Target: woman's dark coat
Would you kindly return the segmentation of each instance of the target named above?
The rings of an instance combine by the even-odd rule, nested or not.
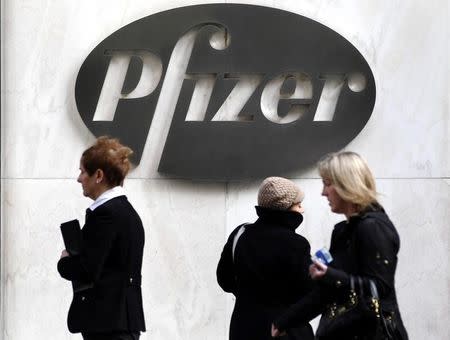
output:
[[[395,290],[395,274],[397,263],[397,255],[400,244],[399,236],[391,221],[380,206],[375,206],[364,212],[336,225],[332,234],[330,252],[334,259],[329,266],[325,276],[310,294],[302,299],[282,316],[275,320],[276,327],[280,330],[284,330],[314,318],[327,310],[327,306],[333,303],[341,304],[347,301],[350,287],[350,275],[360,276],[366,283],[369,278],[375,282],[380,296],[382,309],[386,315],[393,314],[394,321],[397,326],[398,339],[406,340],[408,337],[400,316]],[[336,340],[354,339],[351,328],[345,338],[340,337]]]
[[[58,271],[62,277],[73,282],[75,288],[84,286],[88,288],[75,292],[68,316],[68,328],[73,333],[79,332],[88,333],[107,333],[115,331],[125,331],[134,332],[145,331],[145,326],[142,302],[141,287],[141,272],[144,242],[144,231],[141,220],[138,215],[125,196],[119,196],[108,201],[98,207],[93,211],[87,210],[86,222],[82,230],[83,247],[80,255],[61,258],[58,263]]]
[[[230,340],[259,340],[272,339],[270,334],[272,321],[288,307],[310,291],[311,283],[308,273],[308,269],[310,262],[310,245],[305,238],[295,233],[296,229],[302,221],[302,215],[295,212],[273,210],[257,207],[258,219],[254,224],[247,225],[236,246],[234,262],[232,256],[232,247],[234,238],[240,226],[233,231],[224,247],[217,269],[217,281],[224,291],[232,293],[236,296],[236,300],[230,326]],[[302,326],[290,330],[291,335],[285,339],[313,339],[312,327],[306,322]]]

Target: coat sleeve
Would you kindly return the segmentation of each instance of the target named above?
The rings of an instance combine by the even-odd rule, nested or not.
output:
[[[296,250],[292,265],[292,269],[294,273],[295,282],[292,282],[294,286],[301,289],[297,292],[301,296],[307,295],[312,288],[313,284],[312,280],[309,274],[309,267],[311,263],[311,250],[309,242],[305,238],[298,234],[299,244]]]
[[[65,279],[73,281],[90,282],[96,282],[100,276],[106,259],[110,252],[114,240],[117,234],[117,226],[111,213],[106,209],[101,209],[100,206],[96,212],[86,224],[82,230],[83,238],[82,250],[80,256],[71,256],[60,259],[57,266],[60,274]]]
[[[217,267],[216,274],[218,283],[221,288],[226,292],[236,294],[236,274],[232,256],[232,249],[234,238],[238,231],[242,225],[240,225],[231,233],[224,247]]]
[[[72,281],[87,282],[91,282],[89,275],[85,269],[81,265],[80,260],[80,256],[69,256],[62,258],[58,261],[57,268],[60,275],[65,279]]]
[[[297,251],[297,261],[296,265],[297,271],[297,279],[296,284],[298,287],[302,287],[301,298],[281,315],[273,322],[277,329],[284,331],[291,328],[298,327],[298,325],[305,324],[320,314],[329,299],[329,295],[328,290],[319,283],[311,280],[309,273],[309,265],[311,264],[310,249],[309,243],[306,239],[299,235],[300,242],[301,246]]]
[[[328,290],[319,283],[314,283],[314,287],[309,294],[305,296],[296,303],[287,309],[282,315],[275,319],[273,323],[276,328],[282,332],[294,327],[298,327],[298,325],[305,324],[317,316],[322,313],[323,309],[330,300],[330,294]]]
[[[358,266],[358,275],[367,282],[368,278],[374,281],[376,285],[381,298],[387,296],[393,289],[395,269],[397,261],[397,255],[399,242],[398,237],[393,227],[391,228],[384,223],[374,218],[366,218],[357,226],[356,235],[356,258]],[[348,288],[350,284],[350,275],[343,271],[329,266],[327,272],[322,281],[330,285]]]

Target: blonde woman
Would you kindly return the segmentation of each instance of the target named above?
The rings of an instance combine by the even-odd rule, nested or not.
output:
[[[330,252],[334,259],[328,266],[316,261],[309,268],[310,275],[318,284],[314,290],[273,322],[272,335],[277,338],[286,330],[310,320],[321,314],[327,313],[331,305],[342,306],[347,301],[352,276],[362,278],[363,283],[367,284],[369,279],[373,280],[380,295],[382,310],[394,339],[407,340],[408,336],[403,324],[398,307],[394,283],[400,242],[398,233],[382,207],[378,202],[374,178],[366,163],[358,154],[351,152],[341,152],[327,155],[317,164],[323,181],[323,194],[328,200],[331,211],[345,216],[345,220],[334,227],[331,240]],[[355,324],[331,334],[325,323],[321,322],[316,335],[317,339],[353,340],[358,339],[374,339],[374,330],[363,324]]]

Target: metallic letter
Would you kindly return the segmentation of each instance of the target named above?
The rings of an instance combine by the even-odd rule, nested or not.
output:
[[[93,121],[113,121],[117,105],[120,99],[129,99],[145,97],[154,91],[160,80],[162,73],[162,64],[160,59],[155,55],[147,51],[107,51],[106,55],[111,55],[111,59],[93,119]],[[125,90],[126,86],[126,81],[132,72],[132,60],[136,61],[136,57],[142,64],[142,69],[140,74],[133,74],[137,83],[134,88],[127,94]]]

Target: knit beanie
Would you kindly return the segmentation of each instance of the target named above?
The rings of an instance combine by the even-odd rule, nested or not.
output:
[[[280,210],[287,210],[294,204],[302,201],[304,197],[304,194],[296,184],[286,178],[278,177],[267,177],[262,183],[259,189],[258,196],[258,205],[262,207]]]

